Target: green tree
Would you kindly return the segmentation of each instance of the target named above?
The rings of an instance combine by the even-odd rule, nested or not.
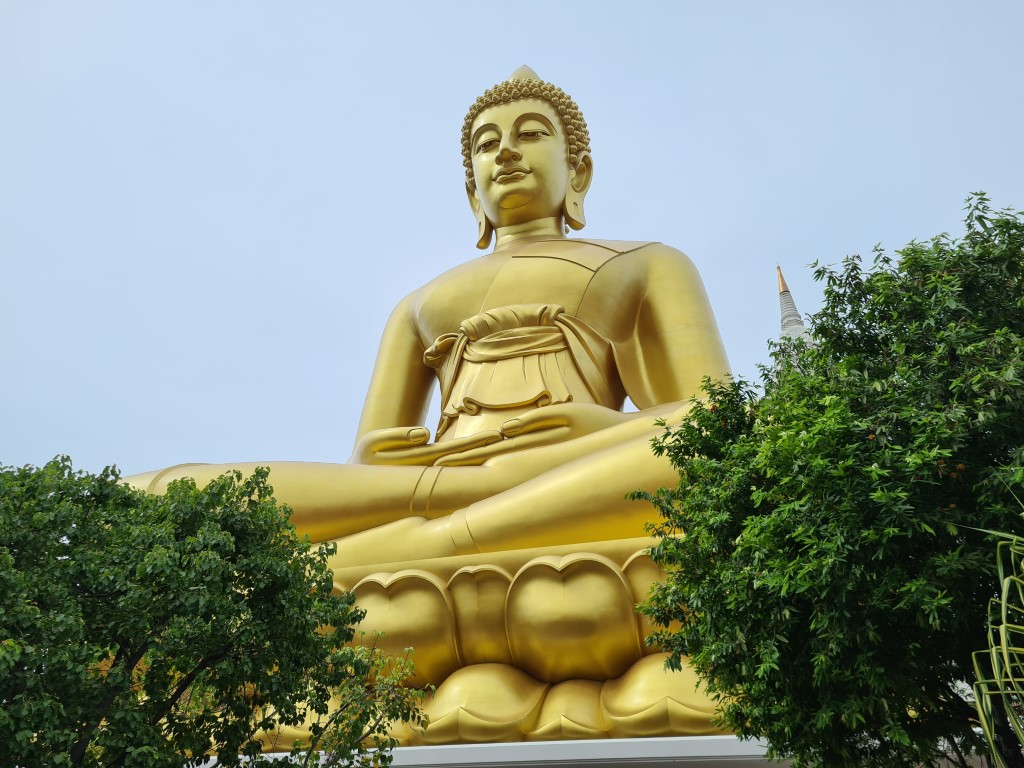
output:
[[[227,474],[199,490],[191,480],[173,484],[165,496],[146,495],[121,484],[114,469],[95,475],[74,472],[67,458],[56,459],[42,468],[0,468],[0,764],[22,766],[174,766],[201,763],[212,749],[226,766],[259,752],[258,731],[314,719],[317,744],[337,760],[390,761],[388,751],[366,755],[365,738],[387,748],[386,729],[392,719],[417,718],[417,693],[396,686],[406,666],[391,667],[374,648],[346,647],[362,614],[350,593],[334,593],[328,561],[330,546],[312,547],[288,522],[288,509],[277,506],[264,469],[243,480],[239,473]],[[329,714],[330,699],[346,704],[345,712]]]
[[[678,666],[684,654],[720,699],[722,722],[741,736],[768,739],[773,755],[791,757],[797,766],[933,766],[944,754],[961,755],[982,748],[971,698],[972,652],[987,647],[986,613],[996,582],[993,540],[977,529],[1021,531],[1021,509],[1009,489],[1024,482],[1024,225],[1014,211],[992,212],[983,194],[968,199],[965,236],[956,241],[943,234],[926,243],[912,242],[893,259],[878,250],[870,269],[851,256],[837,269],[818,267],[814,276],[825,285],[824,308],[810,320],[814,345],[791,341],[775,348],[773,367],[762,369],[762,396],[744,382],[706,382],[706,398],[695,404],[692,421],[665,431],[654,451],[669,456],[681,474],[679,487],[645,495],[662,513],[652,557],[668,569],[668,581],[655,589],[642,610],[665,628],[655,639],[671,652],[670,666]],[[1005,727],[999,745],[1010,766],[1022,766],[1020,744]]]

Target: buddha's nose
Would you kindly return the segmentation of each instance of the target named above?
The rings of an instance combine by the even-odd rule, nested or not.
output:
[[[522,156],[517,150],[507,145],[502,145],[496,157],[496,161],[500,164],[504,164],[514,160],[519,160]]]

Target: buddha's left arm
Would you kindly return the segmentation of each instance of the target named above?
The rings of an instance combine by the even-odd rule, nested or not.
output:
[[[717,325],[700,276],[690,259],[679,251],[657,242],[635,252],[624,254],[606,266],[609,274],[598,273],[595,279],[623,281],[637,291],[635,319],[631,331],[618,337],[613,343],[620,376],[630,399],[642,410],[673,403],[685,404],[700,393],[702,381],[707,375],[716,380],[728,376],[728,363]]]

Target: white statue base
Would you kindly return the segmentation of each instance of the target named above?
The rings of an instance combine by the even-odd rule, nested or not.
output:
[[[454,745],[398,748],[394,752],[393,766],[404,768],[493,768],[497,766],[504,768],[565,768],[576,765],[588,768],[614,768],[621,766],[632,768],[669,768],[674,765],[689,768],[756,768],[772,766],[782,768],[790,763],[771,762],[765,759],[765,744],[753,741],[741,741],[735,737],[723,735],[655,738],[611,739]]]

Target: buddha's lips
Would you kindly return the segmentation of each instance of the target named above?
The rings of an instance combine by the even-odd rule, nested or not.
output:
[[[507,166],[509,167],[504,167],[496,172],[492,177],[492,181],[498,181],[501,177],[519,174],[528,174],[532,172],[529,169],[518,166]]]

